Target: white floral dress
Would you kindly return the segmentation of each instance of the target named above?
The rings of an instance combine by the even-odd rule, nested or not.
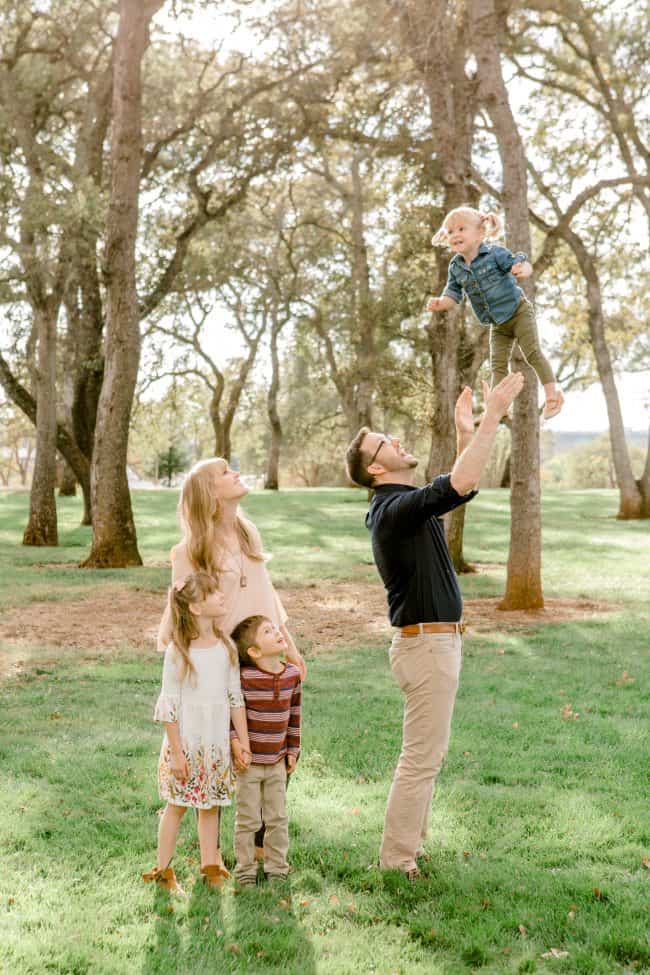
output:
[[[230,804],[234,790],[234,774],[231,767],[229,731],[230,725],[230,708],[245,706],[240,686],[239,667],[231,663],[227,647],[221,640],[208,648],[190,648],[190,656],[195,672],[180,679],[182,671],[182,658],[171,642],[166,649],[163,670],[162,689],[155,707],[154,720],[161,722],[178,722],[183,751],[189,766],[189,777],[184,783],[175,779],[170,770],[170,749],[167,735],[163,738],[158,770],[159,797],[175,805],[206,809]]]

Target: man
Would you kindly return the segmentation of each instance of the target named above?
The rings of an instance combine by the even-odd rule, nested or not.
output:
[[[472,499],[491,450],[499,422],[524,385],[522,374],[509,374],[491,392],[484,383],[485,413],[475,434],[472,410],[472,391],[467,386],[459,396],[455,409],[458,455],[450,474],[442,474],[420,489],[413,485],[418,460],[400,446],[400,440],[362,428],[347,449],[346,460],[349,477],[358,484],[375,490],[365,522],[371,533],[374,560],[386,587],[390,622],[397,628],[390,650],[390,666],[404,696],[403,744],[388,800],[380,853],[380,867],[401,870],[413,881],[419,874],[415,858],[422,853],[434,784],[448,748],[451,721],[461,667],[462,599],[446,543],[441,516]]]

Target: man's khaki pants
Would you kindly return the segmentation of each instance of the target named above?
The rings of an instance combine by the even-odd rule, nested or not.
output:
[[[459,633],[423,633],[418,636],[406,637],[399,632],[394,636],[390,651],[390,662],[393,673],[404,695],[403,744],[388,800],[380,856],[380,866],[408,871],[416,867],[415,857],[426,837],[434,785],[448,748],[453,709],[458,686],[462,655],[462,641]]]
[[[285,760],[283,759],[272,765],[252,764],[246,772],[238,772],[236,779],[235,851],[237,861],[234,875],[243,883],[254,883],[257,875],[257,862],[255,858],[255,835],[264,821],[266,828],[264,838],[264,869],[268,876],[286,876],[289,872],[287,857],[289,845],[286,806],[286,788],[287,776]]]

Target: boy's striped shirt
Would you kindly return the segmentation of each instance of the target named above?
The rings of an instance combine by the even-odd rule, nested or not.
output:
[[[283,671],[277,674],[268,673],[253,666],[245,665],[240,668],[240,682],[246,705],[246,716],[253,764],[276,764],[290,752],[298,758],[300,752],[301,684],[300,673],[295,665],[286,663]],[[231,738],[238,738],[237,734],[231,724]]]

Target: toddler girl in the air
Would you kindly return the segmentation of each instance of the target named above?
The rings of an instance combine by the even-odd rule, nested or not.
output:
[[[489,241],[502,235],[502,221],[494,213],[483,213],[469,206],[461,206],[447,214],[440,229],[432,239],[433,246],[448,246],[456,253],[450,262],[447,283],[442,296],[430,299],[427,306],[428,312],[440,312],[453,308],[466,294],[480,323],[490,328],[490,362],[492,374],[491,387],[497,384],[508,374],[508,363],[513,343],[517,341],[523,354],[545,388],[544,418],[548,419],[560,413],[564,398],[556,383],[552,367],[540,348],[533,306],[515,282],[531,275],[533,270],[525,252],[515,253]]]

